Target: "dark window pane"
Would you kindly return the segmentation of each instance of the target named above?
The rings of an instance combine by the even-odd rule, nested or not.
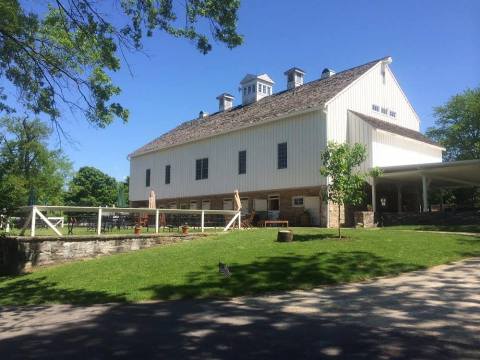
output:
[[[239,174],[246,174],[246,150],[239,152],[239,169],[238,167]]]
[[[202,179],[208,179],[208,158],[204,158],[203,160],[202,167]]]
[[[146,178],[145,182],[147,188],[148,187],[150,186],[150,169],[146,169],[146,177],[145,180]]]
[[[202,159],[197,159],[196,162],[196,180],[204,179],[208,179],[208,158],[204,158]]]
[[[170,184],[171,170],[171,166],[169,165],[168,164],[165,168],[165,184]]]
[[[198,159],[197,161],[196,159],[196,180],[200,180],[202,177],[202,159]]]
[[[278,154],[277,165],[278,169],[282,169],[287,168],[288,163],[287,156],[287,143],[282,143],[278,144]]]

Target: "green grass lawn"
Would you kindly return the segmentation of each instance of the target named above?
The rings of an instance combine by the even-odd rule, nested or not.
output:
[[[386,227],[386,229],[397,230],[412,230],[433,231],[459,232],[480,233],[480,224],[464,225],[446,225],[438,224],[436,225],[406,225],[392,226]]]
[[[215,235],[182,243],[45,268],[26,275],[0,278],[0,305],[40,304],[45,303],[73,303],[80,304],[114,302],[132,302],[145,300],[217,297],[223,297],[293,289],[307,289],[321,285],[349,282],[420,269],[472,256],[480,256],[480,237],[463,236],[454,234],[435,234],[410,231],[368,230],[343,230],[348,239],[338,240],[334,238],[335,230],[307,228],[294,228],[296,242],[289,243],[276,243],[276,229],[247,230]],[[225,278],[218,273],[218,261],[227,262],[232,273],[231,278]]]

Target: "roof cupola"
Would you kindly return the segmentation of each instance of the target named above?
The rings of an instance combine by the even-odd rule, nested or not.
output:
[[[289,90],[298,86],[299,86],[303,85],[305,72],[299,68],[293,67],[283,73],[287,76],[287,89]]]
[[[240,83],[240,90],[242,94],[242,104],[245,105],[255,102],[273,93],[273,87],[274,81],[266,74],[259,75],[247,74]]]

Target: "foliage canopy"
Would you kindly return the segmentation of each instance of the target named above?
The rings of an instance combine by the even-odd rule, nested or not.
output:
[[[0,210],[6,208],[8,214],[20,206],[28,205],[28,198],[34,196],[37,203],[61,204],[64,184],[70,175],[71,165],[61,150],[50,150],[46,144],[52,130],[38,119],[31,120],[26,117],[5,117],[0,120]]]
[[[74,176],[69,185],[69,189],[65,195],[65,201],[68,205],[81,206],[113,206],[117,201],[118,191],[116,179],[93,167],[82,167]]]
[[[99,127],[105,127],[118,117],[126,122],[130,113],[120,103],[111,100],[122,90],[112,82],[111,73],[119,70],[126,51],[141,50],[143,36],[152,36],[155,31],[163,32],[175,37],[189,39],[196,42],[197,49],[206,55],[212,48],[212,40],[226,44],[230,49],[242,44],[242,38],[236,31],[239,0],[187,0],[176,6],[172,0],[145,1],[141,0],[121,0],[109,2],[99,2],[92,0],[50,0],[41,3],[33,2],[28,10],[27,3],[16,0],[1,0],[0,5],[0,78],[5,79],[18,90],[18,98],[24,108],[36,114],[45,113],[57,126],[63,104],[72,111],[79,112],[91,123]],[[0,111],[15,111],[8,101],[5,89],[0,86]]]

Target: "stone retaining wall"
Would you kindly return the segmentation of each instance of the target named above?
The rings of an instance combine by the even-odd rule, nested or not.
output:
[[[157,234],[143,234],[141,235],[113,235],[91,236],[47,237],[0,237],[0,274],[14,274],[29,270],[33,267],[37,266],[54,264],[79,259],[92,258],[100,256],[131,251],[161,245],[169,244],[205,236],[205,234],[184,235],[176,234],[169,235]]]
[[[480,223],[480,211],[475,211],[454,212],[452,211],[445,212],[417,213],[410,212],[396,213],[377,213],[378,220],[382,226],[403,225],[471,225]]]

